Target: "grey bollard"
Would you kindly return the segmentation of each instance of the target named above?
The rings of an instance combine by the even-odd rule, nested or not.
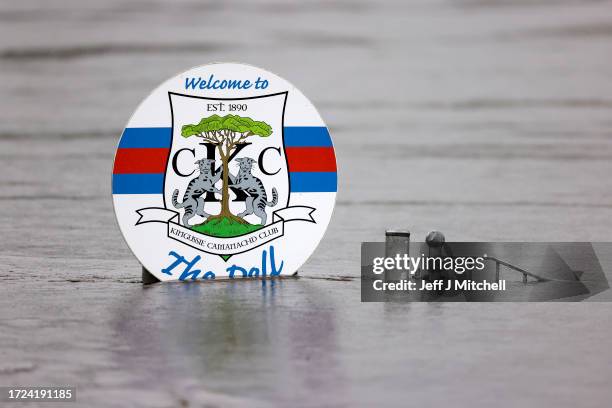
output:
[[[408,230],[387,230],[385,234],[386,235],[385,250],[385,257],[394,258],[398,255],[404,256],[405,255],[409,255],[410,233]],[[395,269],[385,270],[385,281],[397,281],[409,278],[409,271],[404,269]]]
[[[427,236],[426,237],[426,241],[427,245],[431,248],[438,248],[443,246],[445,242],[445,238],[444,234],[439,231],[434,230],[434,231],[429,232]]]
[[[439,231],[434,230],[429,233],[428,234],[425,239],[428,249],[428,256],[433,258],[434,257],[443,257],[443,249],[445,242],[445,238],[444,234]],[[422,277],[431,280],[436,280],[442,278],[442,271],[434,269],[430,270],[427,270],[426,274]]]

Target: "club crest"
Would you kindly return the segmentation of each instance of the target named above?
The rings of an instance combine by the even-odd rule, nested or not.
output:
[[[138,109],[123,133],[116,156],[113,174],[113,197],[118,221],[127,242],[145,268],[161,280],[185,280],[272,276],[295,272],[315,249],[329,222],[334,205],[337,181],[335,157],[329,133],[316,111],[301,93],[277,76],[254,67],[236,64],[216,64],[196,68],[168,81],[155,91]]]

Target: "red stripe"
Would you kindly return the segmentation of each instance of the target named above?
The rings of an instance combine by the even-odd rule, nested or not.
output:
[[[116,153],[113,174],[144,173],[164,173],[166,169],[166,162],[169,152],[169,148],[119,148]]]
[[[285,150],[287,155],[289,170],[291,172],[336,172],[336,162],[333,147],[287,147]]]

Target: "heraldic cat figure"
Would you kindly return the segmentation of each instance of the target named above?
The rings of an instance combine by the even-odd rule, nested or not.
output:
[[[250,214],[254,214],[259,217],[261,221],[261,225],[266,225],[267,219],[266,206],[275,207],[278,202],[278,194],[276,188],[272,188],[272,201],[267,201],[267,196],[265,188],[261,180],[252,174],[252,165],[257,162],[253,158],[244,157],[235,159],[239,166],[239,171],[237,176],[233,178],[231,187],[244,191],[250,196],[246,198],[246,207],[244,211],[237,216],[243,219]]]
[[[195,162],[198,166],[200,173],[190,181],[184,194],[182,203],[178,202],[179,189],[175,189],[172,196],[172,202],[175,209],[184,208],[184,214],[182,218],[183,225],[188,228],[191,227],[189,220],[196,214],[203,217],[207,217],[211,216],[204,210],[205,201],[204,200],[206,192],[221,193],[221,191],[213,185],[221,178],[221,171],[212,176],[212,166],[215,160],[209,159],[202,159]]]

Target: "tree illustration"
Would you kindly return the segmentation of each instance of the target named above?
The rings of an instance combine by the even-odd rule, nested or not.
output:
[[[238,145],[245,142],[251,136],[267,137],[272,134],[272,127],[264,121],[256,121],[248,117],[243,117],[236,115],[229,114],[222,117],[215,114],[214,115],[202,118],[199,123],[184,125],[181,130],[181,135],[186,138],[193,136],[201,138],[205,141],[216,146],[222,161],[222,189],[221,212],[217,215],[211,217],[207,220],[227,218],[233,221],[243,224],[247,222],[231,213],[229,207],[229,161],[232,154]]]

